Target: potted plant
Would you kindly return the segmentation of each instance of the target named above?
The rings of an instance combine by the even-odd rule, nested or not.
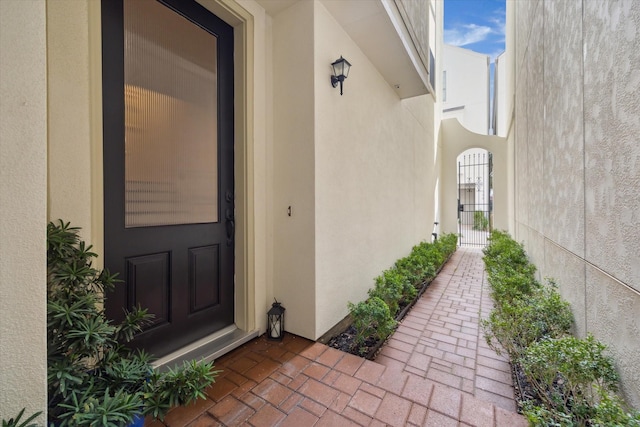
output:
[[[141,424],[146,414],[161,419],[171,407],[188,404],[196,399],[205,397],[204,390],[213,383],[219,371],[214,371],[212,363],[186,363],[181,367],[162,372],[153,369],[150,356],[143,351],[134,351],[124,346],[152,317],[146,310],[139,307],[127,313],[124,322],[116,325],[107,319],[104,312],[105,293],[117,283],[117,279],[106,270],[98,270],[91,265],[96,255],[78,237],[79,229],[60,221],[48,224],[47,270],[48,386],[48,417],[52,425],[65,426],[87,425],[96,426],[123,426],[136,421]]]

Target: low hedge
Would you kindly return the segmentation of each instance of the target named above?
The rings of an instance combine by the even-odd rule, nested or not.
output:
[[[564,301],[556,289],[555,283],[549,279],[546,285],[533,288],[526,298],[511,298],[507,303],[497,304],[487,319],[481,320],[481,325],[485,332],[485,337],[489,346],[499,354],[505,349],[512,361],[520,359],[530,345],[545,338],[563,336],[569,333],[573,322],[573,318],[568,302]]]
[[[368,291],[369,299],[358,304],[348,303],[350,314],[353,320],[353,325],[356,330],[356,339],[360,345],[368,338],[372,336],[379,340],[385,340],[395,327],[395,318],[399,313],[400,309],[415,299],[423,284],[433,279],[439,269],[449,257],[457,249],[457,235],[452,233],[445,233],[433,243],[423,242],[413,247],[409,255],[398,260],[390,269],[383,271],[381,275],[375,278],[373,288]],[[387,309],[380,307],[381,302]]]
[[[619,379],[612,359],[604,353],[607,347],[591,336],[581,339],[570,335],[573,318],[568,303],[562,299],[553,280],[549,279],[544,286],[535,281],[535,266],[528,261],[523,245],[513,240],[506,232],[494,231],[490,235],[489,244],[484,250],[484,259],[495,307],[489,317],[481,322],[488,344],[499,353],[504,349],[509,355],[513,366],[520,369],[535,395],[529,400],[520,402],[525,415],[532,426],[640,426],[640,411],[628,411],[623,401],[616,395]]]

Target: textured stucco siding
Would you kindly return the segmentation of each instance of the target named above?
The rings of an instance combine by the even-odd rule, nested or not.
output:
[[[586,265],[586,320],[588,332],[593,334],[597,338],[607,343],[611,352],[615,357],[616,366],[622,378],[622,389],[631,404],[640,409],[639,395],[640,389],[640,328],[640,296],[590,264]]]
[[[553,279],[558,284],[562,286],[559,289],[561,296],[570,303],[574,319],[574,334],[580,337],[585,337],[587,333],[587,325],[585,300],[586,294],[586,273],[583,259],[557,245],[549,240],[546,240],[544,250],[545,258],[542,264],[544,268],[546,276]]]
[[[514,233],[517,239],[524,242],[532,261],[538,266],[540,278],[553,276],[560,286],[560,292],[571,304],[575,319],[575,331],[580,337],[590,333],[608,345],[622,377],[622,390],[630,404],[640,408],[640,196],[640,52],[640,2],[632,0],[559,0],[514,1],[516,26],[514,39],[515,53],[515,218]]]
[[[584,190],[583,141],[582,44],[581,0],[570,0],[559,2],[545,2],[545,24],[544,39],[545,55],[555,60],[544,61],[544,107],[547,118],[544,139],[547,146],[544,157],[544,218],[554,218],[545,224],[545,232],[554,238],[555,242],[582,257],[584,256],[584,222],[582,218],[584,210]],[[574,26],[566,26],[565,19],[574,22]],[[565,43],[556,43],[561,39]],[[574,213],[567,216],[563,213]]]
[[[586,258],[592,263],[613,276],[640,291],[640,92],[640,3],[633,0],[612,2],[585,1],[584,26],[590,30],[585,33],[584,48],[585,159],[586,169],[586,225],[589,231],[586,236]]]
[[[24,406],[28,415],[38,411],[46,410],[47,395],[46,378],[46,212],[47,133],[46,40],[46,5],[42,2],[0,1],[0,253],[0,419],[15,417]],[[38,421],[43,425],[46,413]]]

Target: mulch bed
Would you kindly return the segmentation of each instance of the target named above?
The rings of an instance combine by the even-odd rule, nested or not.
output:
[[[515,401],[516,399],[518,413],[522,413],[524,402],[530,401],[539,402],[536,391],[529,382],[520,364],[511,362],[512,374],[514,389]]]
[[[347,353],[353,354],[360,357],[363,357],[369,360],[374,360],[378,352],[387,340],[378,340],[373,337],[366,338],[364,345],[358,346],[355,341],[356,329],[352,326],[348,326],[344,331],[331,338],[327,345]],[[411,308],[424,292],[430,282],[424,282],[415,299],[408,303],[400,304],[398,313],[395,318],[398,323],[404,318]]]

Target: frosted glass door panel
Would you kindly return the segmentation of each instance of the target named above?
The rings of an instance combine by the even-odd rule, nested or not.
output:
[[[217,53],[215,36],[155,0],[126,0],[124,4],[125,56],[125,228],[179,224],[218,222]]]

